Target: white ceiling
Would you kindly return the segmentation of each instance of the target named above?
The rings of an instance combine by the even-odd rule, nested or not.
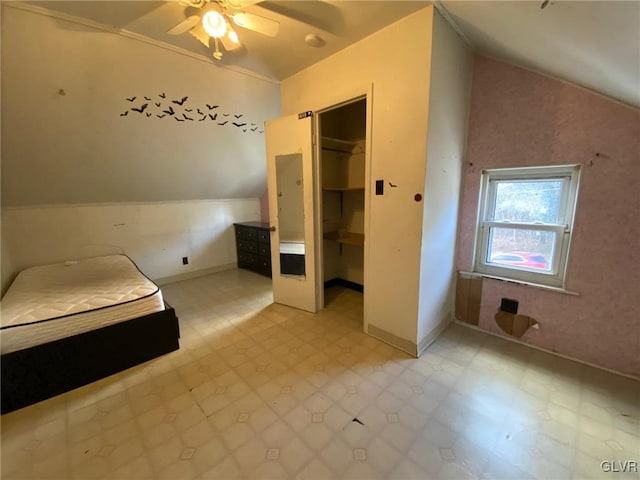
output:
[[[551,1],[544,9],[540,8],[542,1],[471,1],[443,0],[436,5],[452,19],[473,47],[479,52],[586,87],[634,106],[640,107],[640,1]],[[265,1],[246,7],[247,11],[280,21],[280,31],[277,37],[272,38],[239,28],[238,33],[244,46],[240,51],[225,53],[221,62],[211,59],[212,63],[240,67],[277,80],[287,77],[431,3],[426,1],[371,1],[300,0],[296,1]],[[174,1],[34,1],[28,3],[120,28],[197,53],[211,57],[212,49],[207,49],[190,35],[170,36],[165,33],[192,12]],[[304,42],[304,36],[310,33],[319,34],[327,43],[323,48],[310,48]]]
[[[542,10],[542,1],[469,1],[443,0],[442,3],[451,17],[478,51],[503,60],[577,84],[640,108],[640,1],[573,1],[553,0]]]

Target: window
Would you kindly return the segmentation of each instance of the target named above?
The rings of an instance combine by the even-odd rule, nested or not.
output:
[[[564,288],[566,267],[573,228],[574,214],[577,199],[580,165],[564,165],[563,166],[533,167],[484,170],[482,174],[474,264],[474,271],[487,275],[536,284]]]

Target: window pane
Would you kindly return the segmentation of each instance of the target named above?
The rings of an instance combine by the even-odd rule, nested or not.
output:
[[[494,215],[493,219],[497,221],[506,220],[516,222],[538,222],[559,224],[560,220],[560,204],[562,196],[563,181],[559,179],[552,180],[506,181],[497,181]]]
[[[508,228],[491,228],[486,263],[513,268],[546,272],[551,271],[556,233],[550,231],[528,230]]]

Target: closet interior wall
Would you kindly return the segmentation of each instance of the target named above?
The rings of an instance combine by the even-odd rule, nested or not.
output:
[[[346,283],[353,288],[362,290],[364,283],[364,241],[365,169],[366,99],[363,99],[326,112],[320,115],[322,190],[323,236],[323,271],[325,285],[337,282]]]

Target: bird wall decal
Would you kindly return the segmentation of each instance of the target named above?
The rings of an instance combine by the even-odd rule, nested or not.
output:
[[[132,107],[119,115],[123,117],[128,115],[129,111],[133,111],[142,114],[148,118],[155,116],[160,119],[170,116],[179,122],[190,121],[195,121],[202,122],[207,120],[207,116],[212,121],[217,121],[219,116],[218,112],[211,113],[207,113],[219,108],[221,105],[205,103],[206,109],[202,106],[194,106],[194,108],[184,108],[183,112],[179,113],[170,104],[162,110],[162,102],[157,102],[153,101],[153,103],[158,110],[154,111],[147,111],[150,103],[145,103],[139,106]],[[244,122],[234,121],[230,123],[237,128],[241,129],[243,133],[251,132],[264,133],[264,130],[258,130],[259,124],[252,122]],[[169,102],[182,107],[188,100],[190,96],[185,96],[178,99],[174,99]],[[221,112],[223,117],[230,117],[236,120],[244,117],[244,113],[235,114]],[[132,103],[139,97],[132,96],[130,97],[125,97],[126,101]],[[200,116],[195,119],[186,114],[195,111]],[[230,120],[226,120],[215,123],[219,126],[224,126],[228,124]],[[164,91],[156,95],[161,99],[166,99],[167,95]],[[147,96],[143,96],[144,99],[151,103],[152,98]]]
[[[143,111],[148,107],[148,103],[146,103],[142,105],[138,108],[134,107],[131,110],[135,111],[139,113],[145,112]]]

